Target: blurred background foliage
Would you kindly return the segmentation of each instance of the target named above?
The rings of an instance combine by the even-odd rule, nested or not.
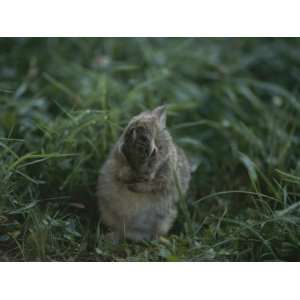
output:
[[[300,168],[299,152],[300,108],[299,94],[300,72],[300,39],[259,38],[8,38],[1,38],[0,44],[0,260],[110,260],[181,261],[216,260],[225,261],[300,260],[300,204],[299,200]],[[99,169],[124,126],[133,115],[163,103],[168,105],[168,126],[175,140],[188,154],[193,170],[191,187],[172,232],[161,240],[136,244],[128,242],[113,246],[102,237],[107,230],[101,224],[95,203],[95,186]]]

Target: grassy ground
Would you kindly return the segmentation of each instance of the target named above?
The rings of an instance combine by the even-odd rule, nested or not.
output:
[[[0,260],[95,261],[248,261],[300,260],[300,103],[299,98],[300,68],[299,39],[138,39],[0,39]],[[194,169],[190,191],[180,209],[179,217],[170,235],[158,241],[135,244],[127,242],[114,246],[102,238],[106,230],[99,220],[95,204],[95,184],[99,169],[124,125],[134,114],[163,103],[169,104],[168,125],[175,139],[187,152]]]

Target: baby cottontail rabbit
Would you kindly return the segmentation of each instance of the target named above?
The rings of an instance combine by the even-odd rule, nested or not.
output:
[[[186,193],[190,179],[190,168],[183,150],[176,146],[166,128],[166,106],[161,106],[151,111],[145,111],[132,118],[112,150],[109,157],[104,164],[99,175],[97,191],[98,201],[102,221],[112,230],[111,234],[115,240],[125,238],[137,241],[154,239],[167,233],[171,227],[177,215],[177,202],[180,196],[180,192]]]

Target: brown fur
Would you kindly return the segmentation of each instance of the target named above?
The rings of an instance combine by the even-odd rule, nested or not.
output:
[[[180,194],[176,182],[176,176],[180,188],[183,193],[187,191],[190,178],[190,167],[182,149],[176,146],[166,128],[166,114],[165,107],[161,106],[152,111],[144,112],[133,118],[125,129],[103,166],[99,175],[97,192],[99,208],[101,213],[102,220],[112,231],[113,239],[127,238],[133,240],[149,240],[165,234],[169,231],[177,215],[177,202]]]

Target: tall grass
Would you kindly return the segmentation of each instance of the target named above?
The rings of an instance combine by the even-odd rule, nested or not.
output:
[[[69,38],[29,39],[0,39],[0,260],[34,260],[167,261],[288,261],[300,259],[300,182],[299,143],[300,121],[299,80],[300,68],[299,39],[151,39],[141,38],[121,39]],[[180,203],[180,214],[171,234],[153,242],[111,244],[103,238],[106,231],[99,218],[96,207],[95,188],[98,171],[125,124],[134,114],[162,103],[168,104],[168,126],[176,142],[186,150],[193,168],[192,183],[188,194]]]

